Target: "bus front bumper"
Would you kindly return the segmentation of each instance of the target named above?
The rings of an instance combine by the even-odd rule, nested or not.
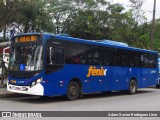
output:
[[[32,87],[28,86],[19,86],[8,84],[7,86],[7,90],[11,92],[19,93],[26,94],[34,95],[43,96],[44,94],[44,88],[40,83]]]

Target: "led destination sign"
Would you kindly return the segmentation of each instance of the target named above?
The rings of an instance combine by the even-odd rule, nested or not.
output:
[[[34,35],[29,35],[27,36],[23,36],[17,37],[15,38],[15,42],[22,42],[20,43],[27,42],[34,42],[38,41],[38,38],[40,38]]]

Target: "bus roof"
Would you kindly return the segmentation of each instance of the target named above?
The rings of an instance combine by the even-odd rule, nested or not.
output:
[[[116,48],[125,49],[133,51],[145,52],[158,54],[158,52],[157,51],[147,50],[139,48],[132,47],[128,46],[128,44],[120,42],[109,40],[90,40],[82,39],[78,38],[70,37],[66,34],[56,34],[58,35],[51,33],[24,33],[22,34],[17,35],[15,36],[28,35],[33,35],[37,34],[47,36],[49,36],[56,39],[67,41],[69,41],[81,43],[94,45],[101,46],[111,47]]]
[[[157,54],[159,53],[156,51],[142,49],[133,47],[129,47],[128,44],[119,42],[114,41],[116,42],[109,40],[88,40],[77,38],[63,36],[59,35],[55,35],[55,37],[56,39],[69,41],[82,43],[95,45],[102,46],[117,48],[130,50],[142,52],[146,52],[151,53],[151,52]],[[110,42],[105,42],[108,41]]]

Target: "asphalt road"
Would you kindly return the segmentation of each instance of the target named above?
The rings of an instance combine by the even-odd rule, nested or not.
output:
[[[90,94],[84,95],[84,97],[85,98],[74,101],[67,101],[64,97],[60,97],[44,98],[43,99],[36,96],[32,96],[24,95],[23,96],[19,95],[11,96],[0,98],[0,111],[160,111],[160,89],[152,88],[147,88],[143,89],[139,89],[136,95],[128,95],[127,93],[119,92],[115,92],[108,94],[100,94],[102,93]],[[102,118],[94,118],[92,120],[94,119],[97,120]],[[85,118],[79,118],[80,120]],[[149,118],[145,118],[149,120],[151,119]],[[121,118],[117,118],[115,119],[119,119]],[[155,118],[153,119],[157,119],[159,118]]]

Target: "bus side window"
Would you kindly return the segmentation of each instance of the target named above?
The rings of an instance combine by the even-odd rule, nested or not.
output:
[[[149,54],[149,67],[152,68],[156,68],[156,57],[157,59],[156,55],[152,54]]]
[[[62,68],[63,68],[64,64],[64,50],[61,48],[57,48],[49,46],[48,46],[46,50],[46,73],[48,73],[56,71]]]
[[[140,65],[140,53],[135,51],[131,51],[130,54],[129,62],[129,66],[134,67],[139,67]]]
[[[87,62],[86,58],[87,54],[86,55],[87,47],[87,46],[80,43],[69,42],[65,42],[64,44],[65,54],[65,63],[68,64],[86,64],[86,60]]]
[[[141,54],[141,58],[140,56],[141,62],[141,67],[148,67],[149,58],[148,54],[145,53]]]
[[[107,49],[103,49],[103,64],[107,66],[107,65],[111,65],[109,63],[109,53]]]
[[[102,64],[101,60],[101,56],[102,56],[100,53],[100,48],[91,46],[88,46],[88,51],[86,53],[87,57],[86,55],[87,60],[87,64],[92,65],[92,64],[95,65],[101,65]]]
[[[64,50],[61,48],[55,48],[52,55],[54,60],[53,63],[54,64],[59,64],[57,65],[61,64],[64,64]]]
[[[101,64],[100,59],[100,55],[98,54],[100,54],[98,50],[95,50],[93,53],[93,64],[100,65]]]
[[[46,54],[47,61],[47,64],[52,65],[64,64],[64,50],[61,48],[56,48],[50,47],[48,48],[47,49],[47,54],[46,52],[47,56]]]
[[[87,54],[87,64],[91,65],[92,63],[92,55],[91,51],[88,51]]]
[[[118,50],[114,48],[110,48],[108,49],[109,57],[109,65],[113,66],[117,66],[117,62],[118,64],[117,59],[117,54]]]

